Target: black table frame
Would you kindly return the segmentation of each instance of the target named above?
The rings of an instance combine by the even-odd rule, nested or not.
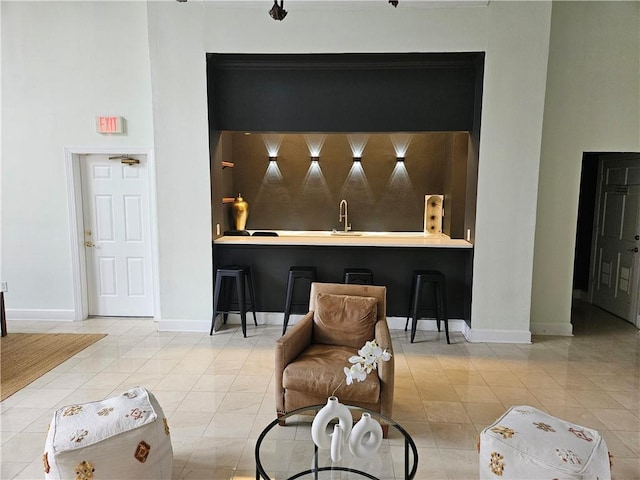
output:
[[[358,406],[347,405],[350,411],[363,412],[369,413],[374,417],[391,426],[398,430],[404,436],[404,460],[405,480],[410,480],[414,479],[417,469],[418,463],[418,455],[417,448],[413,440],[407,431],[395,421],[379,413]],[[255,448],[256,474],[256,480],[271,480],[271,477],[265,472],[260,459],[260,448],[265,437],[276,425],[281,425],[288,418],[295,415],[307,413],[311,411],[319,411],[325,405],[315,405],[293,410],[273,421],[264,428],[257,440]],[[293,480],[312,473],[314,480],[318,480],[318,473],[324,471],[344,471],[354,473],[373,480],[378,480],[376,477],[366,472],[347,467],[338,466],[318,467],[318,447],[314,444],[313,468],[298,473],[288,477],[288,480]],[[413,452],[414,463],[411,469],[409,469],[410,451]]]

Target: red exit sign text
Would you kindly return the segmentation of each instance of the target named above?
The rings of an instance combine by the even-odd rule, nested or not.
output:
[[[118,116],[96,116],[96,131],[99,133],[122,133],[122,127],[123,121],[122,117]]]

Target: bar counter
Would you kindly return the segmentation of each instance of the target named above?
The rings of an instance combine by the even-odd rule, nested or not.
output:
[[[348,247],[352,246],[371,247],[421,247],[444,248],[472,248],[473,244],[461,239],[450,239],[447,235],[435,236],[426,236],[420,232],[347,232],[307,231],[272,231],[278,236],[223,236],[214,240],[214,244],[225,245],[295,245],[318,246],[335,246]]]
[[[263,312],[284,312],[288,271],[291,266],[316,266],[318,273],[318,281],[339,283],[343,281],[343,268],[368,268],[372,270],[375,284],[387,286],[387,316],[406,317],[410,300],[412,273],[413,269],[439,270],[447,276],[448,309],[449,319],[463,319],[470,324],[473,247],[472,243],[459,239],[451,239],[447,236],[426,236],[420,232],[359,232],[346,234],[323,231],[276,231],[277,236],[245,236],[225,235],[213,240],[214,269],[226,265],[249,265],[252,269],[256,291],[256,310]],[[296,295],[295,302],[304,302],[304,298]],[[304,313],[301,308],[293,311]]]

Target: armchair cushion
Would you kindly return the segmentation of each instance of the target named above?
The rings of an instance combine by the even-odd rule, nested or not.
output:
[[[362,382],[355,382],[348,387],[343,383],[345,379],[344,367],[349,365],[348,358],[357,354],[357,349],[349,347],[319,344],[312,344],[291,363],[286,366],[283,373],[283,386],[285,390],[291,389],[297,391],[316,395],[325,398],[330,396],[336,388],[340,386],[336,394],[344,403],[360,403],[375,404],[379,401],[380,393],[380,381],[377,375],[371,374]]]
[[[377,298],[360,296],[340,295],[324,293],[319,293],[316,298],[316,308],[314,316],[313,343],[321,344],[346,346],[358,349],[375,337],[375,326],[377,319]]]

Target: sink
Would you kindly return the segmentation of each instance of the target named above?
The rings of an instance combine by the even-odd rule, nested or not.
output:
[[[362,232],[348,231],[338,231],[334,229],[333,231],[332,229],[331,235],[338,236],[362,236]]]

